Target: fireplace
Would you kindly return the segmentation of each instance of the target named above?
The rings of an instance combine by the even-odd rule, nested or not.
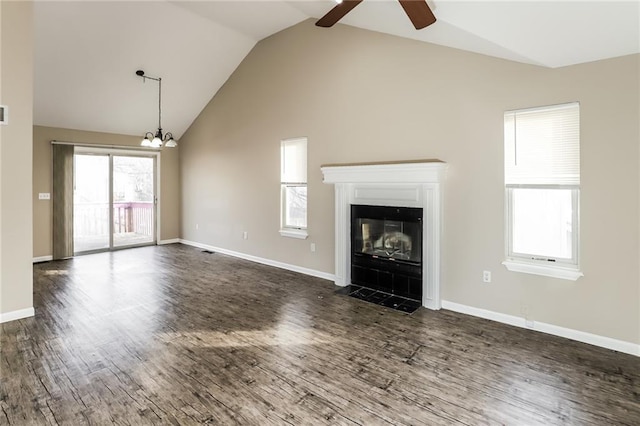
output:
[[[362,205],[351,205],[351,283],[387,293],[412,299],[421,302],[422,298],[422,224],[423,208]]]
[[[325,165],[321,167],[325,183],[335,184],[335,284],[344,287],[356,282],[374,288],[383,287],[389,291],[419,300],[422,306],[432,309],[440,309],[440,242],[442,226],[442,183],[448,165],[438,160],[414,160],[398,162]],[[350,212],[361,209],[365,212],[364,217],[353,219]],[[394,215],[400,207],[408,213],[407,217]]]

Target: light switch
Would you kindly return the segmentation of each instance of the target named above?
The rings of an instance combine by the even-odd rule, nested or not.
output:
[[[39,200],[50,200],[50,193],[39,193]]]

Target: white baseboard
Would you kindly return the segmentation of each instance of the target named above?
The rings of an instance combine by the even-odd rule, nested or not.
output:
[[[174,239],[161,240],[156,244],[161,245],[165,245],[170,244],[179,243],[182,241],[178,238],[174,238]]]
[[[523,318],[491,311],[443,300],[441,308],[502,323],[533,330],[581,342],[633,355],[640,357],[640,344],[633,343],[610,338],[580,331],[540,322],[536,321],[527,321]]]
[[[332,274],[298,266],[272,260],[255,256],[233,251],[196,242],[185,240],[180,240],[181,243],[187,245],[227,255],[262,264],[300,273],[332,281],[335,281],[335,276]]]
[[[50,261],[53,260],[52,254],[47,256],[33,257],[33,263],[37,263]],[[182,241],[178,238],[173,239],[161,240],[156,244],[161,245],[165,245],[170,244],[179,243]]]
[[[0,323],[4,323],[7,322],[21,319],[31,317],[35,315],[35,311],[33,307],[9,312],[4,313],[0,313]]]
[[[52,254],[47,256],[43,256],[35,257],[33,259],[33,263],[37,263],[50,261],[53,260]],[[182,241],[178,238],[173,239],[161,240],[156,244],[161,245],[165,245],[170,244],[179,243]]]

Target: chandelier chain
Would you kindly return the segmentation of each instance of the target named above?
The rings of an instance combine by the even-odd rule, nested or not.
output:
[[[159,94],[158,99],[159,99],[158,103],[159,109],[159,117],[158,126],[160,130],[161,128],[161,89],[162,79],[160,78],[158,78],[159,88]]]

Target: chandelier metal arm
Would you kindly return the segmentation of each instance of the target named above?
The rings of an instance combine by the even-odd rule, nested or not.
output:
[[[159,86],[158,87],[158,129],[154,137],[153,133],[147,132],[142,142],[142,146],[161,147],[163,142],[168,147],[174,147],[178,145],[173,138],[172,134],[169,131],[163,138],[161,123],[161,90],[162,78],[158,77],[158,78],[146,76],[143,70],[139,70],[135,73],[142,78],[144,83],[147,78],[158,82]]]

